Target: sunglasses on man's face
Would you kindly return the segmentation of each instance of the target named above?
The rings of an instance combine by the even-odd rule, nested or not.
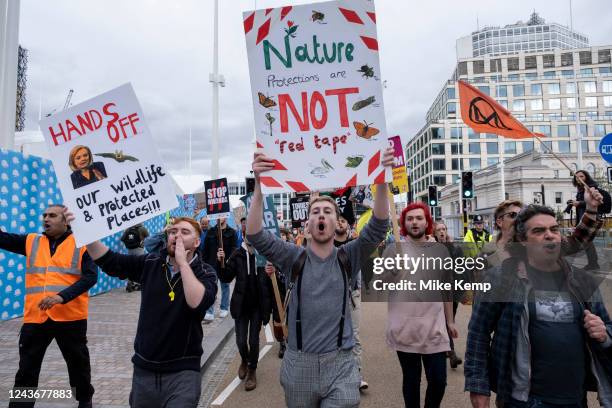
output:
[[[508,212],[500,215],[498,218],[502,218],[506,216],[507,214],[511,219],[515,219],[517,217],[518,213],[519,212],[513,211],[512,212]]]

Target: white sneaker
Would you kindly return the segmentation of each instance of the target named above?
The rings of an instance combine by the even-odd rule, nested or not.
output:
[[[204,322],[206,323],[210,323],[210,322],[214,321],[214,314],[210,313],[206,313],[204,318]]]
[[[221,310],[219,314],[220,319],[221,318],[224,318],[228,316],[229,312],[226,310]]]
[[[369,385],[367,382],[362,379],[360,382],[359,390],[362,391],[368,389]]]

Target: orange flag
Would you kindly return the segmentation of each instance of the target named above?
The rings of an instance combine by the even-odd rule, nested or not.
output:
[[[476,132],[481,133],[491,133],[513,139],[532,138],[533,134],[506,109],[493,99],[476,88],[460,80],[458,84],[462,121]]]

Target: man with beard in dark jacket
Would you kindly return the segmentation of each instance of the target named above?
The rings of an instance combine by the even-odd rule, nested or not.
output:
[[[501,265],[487,271],[486,279],[492,289],[478,297],[474,305],[468,331],[465,367],[465,390],[469,392],[473,408],[489,408],[491,391],[496,393],[497,405],[506,408],[549,407],[586,407],[587,391],[597,391],[600,406],[612,408],[612,322],[606,309],[603,297],[598,287],[601,279],[578,270],[565,259],[564,241],[555,213],[551,208],[537,205],[529,205],[518,213],[514,222],[513,246],[508,248],[511,256],[503,261]],[[585,193],[586,210],[581,225],[595,227],[582,242],[590,242],[603,223],[597,214],[597,208],[604,200],[596,188],[592,187]]]
[[[209,229],[206,235],[202,253],[204,262],[213,266],[218,276],[220,271],[224,266],[225,262],[223,258],[226,254],[231,255],[237,247],[237,240],[236,231],[227,225],[227,219],[223,217],[218,219],[216,225]],[[230,288],[229,283],[225,283],[221,282],[221,297],[219,317],[224,318],[229,314]],[[208,309],[204,318],[205,322],[209,323],[213,321],[215,316],[214,311],[214,305]],[[218,255],[221,249],[223,253],[222,259],[220,262]]]
[[[236,343],[242,360],[238,375],[241,380],[245,379],[245,391],[255,390],[257,384],[256,377],[256,371],[259,354],[259,340],[261,327],[269,322],[270,314],[272,309],[271,288],[271,282],[263,267],[256,267],[255,250],[245,239],[240,247],[234,250],[227,260],[224,268],[220,268],[218,276],[222,282],[229,284],[234,278],[236,280],[230,306],[231,315],[235,322]],[[219,263],[223,261],[225,253],[221,248],[218,257]]]

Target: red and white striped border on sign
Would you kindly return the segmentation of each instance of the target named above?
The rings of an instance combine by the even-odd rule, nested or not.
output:
[[[252,30],[253,31],[257,33],[256,41],[255,44],[258,44],[268,36],[272,25],[278,21],[283,21],[290,12],[293,7],[291,6],[287,6],[279,9],[274,9],[270,8],[265,10],[262,14],[261,10],[260,12],[254,11],[245,18],[243,22],[244,26],[245,34],[248,37]],[[253,30],[256,26],[256,30]]]
[[[292,10],[293,6],[255,11],[251,12],[243,21],[246,38],[252,38],[256,45],[267,38],[272,28],[279,22],[283,21]],[[356,8],[352,3],[351,8],[343,7],[338,7],[339,11],[347,22],[354,25],[360,31],[358,35],[368,49],[378,52],[378,43],[376,37],[376,12]],[[282,177],[275,177],[270,175],[260,177],[262,184],[269,188],[282,188],[286,186],[296,192],[310,191],[310,187],[299,181],[286,180]],[[375,184],[384,183],[386,170],[381,167],[381,152],[377,150],[368,161],[368,177],[379,171],[374,180]],[[358,185],[358,174],[356,173],[346,182],[345,187]],[[274,171],[287,170],[285,166],[276,159]],[[257,148],[263,148],[262,144],[257,140]]]
[[[356,10],[340,7],[339,10],[347,22],[361,26],[369,32],[359,36],[366,47],[373,51],[378,51],[378,43],[376,37],[370,32],[372,28],[371,25],[373,25],[374,33],[375,35],[376,17],[375,12],[369,11],[361,11],[359,14]],[[360,18],[360,13],[365,14],[364,18]]]
[[[282,188],[283,186],[282,181],[290,188],[295,192],[306,192],[311,191],[309,187],[299,181],[279,180],[272,176],[260,176],[260,181],[264,186],[272,188]]]

